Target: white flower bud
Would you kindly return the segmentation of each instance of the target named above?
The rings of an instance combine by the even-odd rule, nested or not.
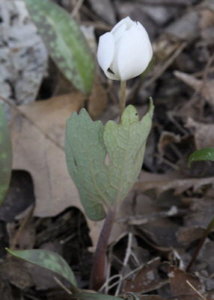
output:
[[[116,24],[111,31],[102,35],[99,40],[97,55],[98,62],[100,66],[103,70],[108,78],[115,80],[119,80],[124,81],[135,77],[139,75],[146,70],[147,67],[152,58],[153,52],[150,40],[147,33],[145,29],[139,22],[135,22],[130,19],[130,17],[126,17]]]

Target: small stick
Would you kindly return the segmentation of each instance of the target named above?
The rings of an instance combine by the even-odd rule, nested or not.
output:
[[[190,281],[186,280],[186,282],[193,290],[201,299],[206,300],[206,298],[194,287]]]
[[[56,282],[67,294],[72,295],[72,292],[61,282],[58,278],[54,276],[54,279]]]

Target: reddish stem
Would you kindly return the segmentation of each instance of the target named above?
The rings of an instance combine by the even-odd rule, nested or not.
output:
[[[115,211],[114,211],[110,209],[108,212],[101,231],[100,234],[94,255],[92,269],[90,279],[90,289],[98,291],[105,281],[106,274],[106,254],[108,245],[108,241],[110,236],[114,221],[115,217]]]

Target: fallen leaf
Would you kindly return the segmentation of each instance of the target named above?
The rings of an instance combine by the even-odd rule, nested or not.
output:
[[[181,137],[180,136],[175,134],[171,132],[163,131],[161,134],[158,145],[158,150],[162,157],[164,154],[164,149],[170,144],[175,143],[179,143],[181,141]]]
[[[151,261],[145,264],[132,279],[127,278],[124,282],[123,291],[124,292],[145,293],[148,292],[155,290],[166,284],[166,280],[161,280],[161,279],[158,273],[158,268],[160,264],[160,258],[156,258]]]
[[[196,226],[194,227],[182,227],[178,230],[176,235],[179,243],[185,246],[189,246],[191,242],[198,240],[202,238],[206,230],[198,226],[196,228]]]
[[[73,111],[79,110],[84,105],[84,96],[77,92],[68,95],[57,97],[44,101],[40,101],[27,105],[19,106],[20,113],[16,113],[11,124],[13,150],[14,154],[13,161],[13,169],[24,170],[30,173],[33,179],[36,202],[34,215],[41,217],[53,216],[61,212],[68,207],[73,206],[79,208],[82,212],[82,207],[79,200],[78,192],[68,173],[65,158],[64,149],[63,151],[65,124],[67,119]],[[92,233],[93,244],[95,243],[100,229],[100,222],[95,227],[93,222],[89,222],[89,226]]]
[[[8,281],[13,285],[23,290],[29,288],[34,285],[32,279],[27,271],[27,269],[25,266],[23,261],[10,257],[10,258],[5,261],[6,262],[1,263],[0,270],[0,275],[4,273],[4,275],[3,279]]]
[[[199,280],[196,276],[189,274],[182,270],[180,270],[175,267],[171,267],[171,270],[169,274],[171,293],[173,294],[170,296],[175,297],[179,300],[200,300],[203,298],[202,297],[198,295],[202,293],[202,287]]]
[[[192,88],[203,97],[213,106],[214,104],[214,80],[209,79],[205,80],[200,80],[189,74],[178,71],[175,71],[174,74],[176,77],[185,83]]]
[[[184,220],[184,224],[188,227],[192,227],[194,226],[201,227],[206,230],[206,228],[212,219],[214,214],[214,204],[213,206],[214,201],[213,197],[206,197],[208,196],[200,198],[195,198],[191,199],[190,208],[188,215],[186,216]]]
[[[208,148],[209,147],[214,147],[214,124],[209,124],[198,122],[197,122],[191,118],[188,118],[186,126],[189,130],[190,128],[194,134],[196,149]]]
[[[210,9],[206,9],[202,10],[201,12],[200,27],[202,30],[208,28],[206,27],[210,27],[214,26],[214,12],[212,9],[211,11],[211,6]]]

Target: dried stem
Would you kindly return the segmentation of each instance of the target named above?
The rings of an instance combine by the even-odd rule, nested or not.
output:
[[[109,210],[103,225],[96,248],[95,255],[94,253],[93,263],[90,280],[90,289],[97,290],[102,286],[105,281],[106,261],[106,254],[108,245],[108,241],[110,236],[114,221],[115,217],[115,210],[109,209]]]

